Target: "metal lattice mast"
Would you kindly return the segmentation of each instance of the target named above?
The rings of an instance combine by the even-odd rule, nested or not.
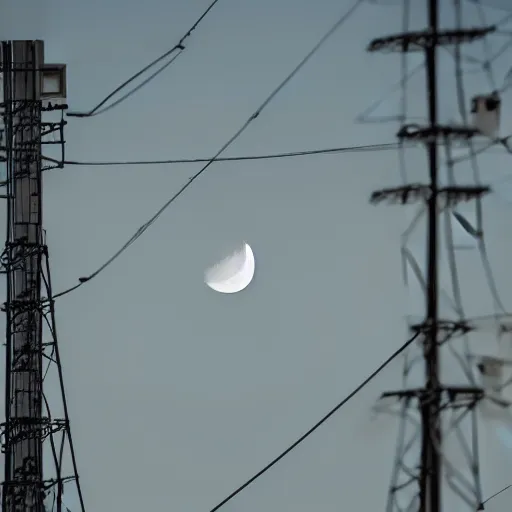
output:
[[[61,365],[56,336],[54,306],[52,298],[47,249],[42,221],[42,144],[63,145],[64,111],[66,106],[43,106],[42,95],[44,60],[43,41],[3,41],[1,61],[4,95],[2,106],[4,159],[7,171],[7,239],[1,262],[7,278],[7,298],[4,308],[6,314],[5,421],[2,425],[2,450],[4,454],[4,480],[2,484],[2,510],[6,512],[42,512],[48,510],[63,511],[62,497],[65,483],[70,480],[75,482],[83,511],[83,506],[76,467],[63,384]],[[51,112],[60,116],[58,122],[45,122],[43,118]],[[47,378],[54,378],[55,388],[46,390]]]
[[[438,178],[438,147],[440,143],[450,145],[455,141],[469,141],[477,132],[473,127],[442,125],[438,123],[437,47],[471,42],[484,37],[494,28],[439,30],[439,6],[437,0],[427,0],[428,26],[427,30],[403,33],[373,40],[368,47],[369,51],[425,52],[428,124],[424,126],[404,124],[398,132],[399,140],[422,142],[427,150],[429,177],[428,184],[409,184],[399,187],[380,190],[372,194],[372,203],[387,200],[404,204],[417,200],[426,203],[428,225],[427,234],[426,310],[423,323],[410,327],[422,334],[422,353],[426,380],[422,387],[384,393],[383,397],[393,397],[401,402],[401,421],[397,454],[386,512],[401,512],[405,511],[436,512],[443,510],[442,488],[449,486],[473,512],[481,505],[481,496],[475,406],[484,396],[483,390],[470,379],[461,386],[446,386],[441,383],[440,374],[441,348],[456,335],[465,335],[471,328],[468,322],[439,318],[438,303],[438,259],[439,215],[459,202],[477,199],[490,190],[486,186],[440,186]],[[467,467],[463,469],[451,467],[444,456],[443,438],[454,430],[466,457]],[[409,459],[416,442],[420,447],[420,457]],[[416,429],[410,415],[413,409],[417,422]],[[449,426],[446,421],[449,412],[452,416]],[[412,423],[414,433],[408,435]]]

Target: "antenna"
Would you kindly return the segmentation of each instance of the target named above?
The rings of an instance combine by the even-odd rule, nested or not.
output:
[[[53,105],[48,101],[64,91],[64,66],[44,67],[44,47],[42,41],[2,41],[0,69],[3,80],[3,99],[0,103],[4,134],[0,159],[5,164],[7,175],[3,184],[7,191],[7,240],[0,260],[1,270],[7,277],[7,299],[2,309],[6,313],[5,406],[5,419],[1,426],[2,451],[4,455],[4,480],[2,484],[2,512],[64,512],[63,497],[65,484],[70,481],[75,487],[75,495],[84,511],[73,447],[58,344],[48,254],[42,220],[42,145],[60,149],[63,162],[64,130],[65,123],[63,116],[67,105]]]
[[[428,27],[420,31],[410,31],[373,40],[368,47],[369,52],[423,52],[425,57],[428,121],[427,125],[407,124],[405,115],[397,135],[401,142],[419,142],[424,144],[428,161],[428,182],[419,184],[404,184],[399,187],[380,190],[372,193],[371,202],[391,201],[406,204],[416,201],[425,202],[427,213],[425,313],[423,322],[410,326],[412,330],[421,334],[421,356],[424,366],[424,386],[387,392],[381,397],[399,401],[401,419],[396,460],[387,502],[387,512],[399,512],[417,510],[421,512],[440,512],[446,502],[442,491],[449,487],[472,512],[482,507],[478,457],[476,405],[484,396],[484,390],[474,383],[471,369],[466,372],[466,382],[459,386],[443,385],[440,374],[441,350],[451,342],[454,337],[467,335],[475,327],[462,318],[455,320],[440,318],[438,299],[440,290],[438,266],[439,256],[439,216],[461,202],[477,200],[490,191],[489,187],[477,184],[440,186],[438,173],[439,163],[438,148],[442,145],[449,148],[454,144],[470,144],[474,136],[484,134],[476,126],[440,124],[438,117],[438,91],[437,58],[438,48],[473,42],[494,31],[495,27],[439,30],[439,0],[426,0]],[[464,469],[451,464],[445,455],[444,438],[454,432],[465,456]],[[411,453],[417,440],[420,445],[420,458],[411,462]],[[415,427],[411,438],[409,434],[411,423]],[[417,418],[416,427],[410,417]]]

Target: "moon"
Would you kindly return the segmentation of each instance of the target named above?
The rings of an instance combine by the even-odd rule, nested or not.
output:
[[[250,245],[244,242],[243,246],[205,271],[204,277],[204,281],[207,286],[213,290],[220,293],[236,293],[241,291],[247,287],[253,279],[255,271],[255,261],[254,254]]]

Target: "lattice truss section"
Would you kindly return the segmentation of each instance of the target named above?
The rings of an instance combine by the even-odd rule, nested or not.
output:
[[[15,347],[10,355],[10,366],[12,385],[19,374],[34,366],[31,359],[42,357],[42,367],[41,392],[42,398],[40,419],[29,422],[24,419],[10,418],[8,426],[5,421],[1,426],[1,444],[4,455],[9,447],[32,442],[36,443],[43,442],[44,476],[41,490],[47,511],[61,510],[66,496],[70,497],[72,502],[81,502],[81,493],[78,483],[77,468],[70,427],[57,335],[55,314],[47,246],[43,239],[41,245],[14,244],[5,248],[1,256],[0,262],[4,273],[9,274],[7,269],[24,271],[27,264],[31,259],[38,258],[41,262],[41,270],[37,280],[41,282],[42,292],[40,300],[22,303],[11,301],[10,306],[1,308],[7,315],[11,334],[18,335],[31,331],[31,323],[36,322],[41,325],[42,339],[42,352],[32,349],[30,345]],[[17,468],[11,485],[14,497],[24,508],[28,493],[32,492],[32,461],[28,458],[22,468]],[[13,401],[30,399],[31,390],[27,390],[26,396],[13,396]]]
[[[48,156],[42,158],[41,170],[44,171],[64,167],[65,155],[65,141],[64,132],[67,122],[64,117],[65,112],[68,108],[67,104],[53,103],[49,101],[38,101],[28,106],[26,102],[20,102],[12,107],[15,115],[17,107],[27,113],[14,128],[11,137],[19,137],[20,133],[31,129],[31,111],[37,109],[41,112],[38,135],[42,146]],[[5,123],[6,113],[6,104],[2,101],[0,105],[0,186],[6,187],[7,183],[7,152],[9,145]],[[4,98],[2,74],[0,70],[0,98]],[[11,146],[14,141],[10,141]],[[29,149],[24,147],[24,151]]]
[[[42,225],[42,172],[44,168],[41,157],[41,148],[49,144],[63,147],[63,112],[67,106],[44,104],[34,92],[39,74],[36,63],[42,61],[38,54],[38,41],[2,42],[1,70],[4,78],[4,97],[0,107],[3,120],[4,134],[2,150],[6,173],[4,182],[7,206],[7,240],[0,258],[1,271],[7,278],[7,299],[2,308],[6,315],[6,341],[5,420],[1,425],[1,444],[4,460],[4,480],[2,484],[2,510],[16,512],[41,512],[50,510],[65,511],[64,499],[71,500],[78,510],[85,511],[78,477],[67,406],[58,343],[47,246]],[[13,46],[25,53],[28,62],[15,62]],[[19,85],[20,80],[26,84],[24,89]],[[57,120],[47,118],[57,114]]]
[[[411,111],[411,97],[418,93],[409,89],[412,80],[421,79],[421,97],[425,97],[424,57],[422,52],[432,41],[430,32],[410,30],[414,2],[403,0],[402,34],[372,40],[368,51],[395,51],[401,54],[401,79],[390,92],[395,95],[398,114],[381,113],[391,94],[376,102],[359,117],[360,122],[399,122],[398,136],[401,147],[399,158],[401,185],[375,192],[371,198],[374,203],[389,201],[406,205],[419,204],[409,217],[410,223],[403,234],[401,250],[405,284],[418,308],[408,318],[409,328],[426,335],[429,328],[420,315],[425,311],[427,286],[425,234],[426,205],[431,190],[424,175],[411,177],[411,169],[418,169],[418,157],[411,166],[406,149],[436,139],[441,153],[438,213],[440,246],[439,313],[439,339],[441,368],[441,426],[444,441],[438,449],[442,459],[443,473],[444,505],[473,512],[483,508],[479,466],[478,431],[480,412],[489,404],[499,408],[508,408],[511,404],[503,397],[502,390],[512,382],[512,371],[505,377],[503,370],[511,364],[498,353],[483,355],[475,353],[474,335],[478,331],[488,338],[501,338],[502,334],[511,330],[487,254],[482,198],[493,190],[480,179],[479,156],[491,148],[502,153],[510,152],[509,137],[499,133],[502,96],[512,85],[512,72],[507,70],[499,87],[495,78],[497,65],[512,46],[512,14],[491,23],[487,21],[486,9],[477,1],[470,2],[471,12],[467,15],[460,0],[443,1],[442,17],[453,19],[453,27],[442,31],[437,39],[438,55],[445,55],[445,72],[439,72],[444,85],[439,88],[440,95],[449,95],[448,102],[440,101],[441,118],[439,126],[427,129],[425,113]],[[413,512],[419,508],[420,453],[422,426],[422,407],[432,399],[424,388],[423,336],[419,336],[419,342],[406,353],[402,374],[402,389],[384,393],[376,407],[378,411],[399,416],[398,443],[386,508],[387,512]],[[478,254],[478,267],[471,270],[483,273],[491,306],[490,314],[468,319],[463,301],[458,259],[468,251]],[[479,90],[466,95],[466,84],[468,76]],[[450,110],[450,105],[456,105],[456,111]],[[453,77],[447,86],[447,77]],[[371,116],[380,109],[380,115]]]

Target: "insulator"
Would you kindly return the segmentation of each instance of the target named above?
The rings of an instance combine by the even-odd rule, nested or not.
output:
[[[482,382],[487,389],[494,393],[500,394],[501,392],[503,380],[503,367],[504,363],[502,359],[489,356],[482,356],[478,362],[477,367],[482,377]]]
[[[482,135],[495,139],[498,135],[500,126],[501,104],[501,100],[499,95],[496,91],[488,95],[478,95],[472,98],[471,104],[472,124]]]

